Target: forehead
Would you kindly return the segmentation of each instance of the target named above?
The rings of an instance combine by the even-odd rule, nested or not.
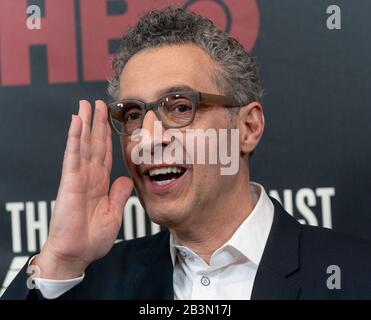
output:
[[[123,69],[120,79],[120,99],[130,98],[139,99],[145,101],[152,101],[156,99],[169,88],[176,86],[186,86],[198,91],[210,93],[219,93],[213,80],[214,68],[214,64],[210,57],[203,50],[196,46],[188,45],[178,45],[166,46],[142,50],[131,58]]]

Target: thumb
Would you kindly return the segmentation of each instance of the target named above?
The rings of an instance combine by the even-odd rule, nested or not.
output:
[[[116,214],[122,215],[123,209],[127,201],[130,196],[133,189],[133,182],[130,178],[126,177],[118,177],[113,183],[110,192],[109,197],[110,207],[110,211],[115,213]]]

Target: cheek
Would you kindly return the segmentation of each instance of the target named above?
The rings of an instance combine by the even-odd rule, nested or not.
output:
[[[211,107],[205,107],[200,110],[196,113],[194,121],[190,127],[196,129],[208,129],[212,128],[215,129],[224,128],[224,129],[229,127],[230,119],[230,115],[228,111],[222,107],[215,107],[209,106]]]
[[[192,184],[196,185],[194,186],[200,186],[204,191],[212,187],[210,186],[217,184],[219,180],[220,174],[220,166],[218,165],[204,164],[197,164],[199,165],[194,165],[193,170]]]

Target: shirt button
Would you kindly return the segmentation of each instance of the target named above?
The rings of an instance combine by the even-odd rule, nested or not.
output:
[[[185,250],[181,249],[179,251],[182,257],[187,257],[187,254]]]
[[[210,279],[208,277],[204,276],[201,278],[201,284],[204,286],[209,286],[210,284]]]

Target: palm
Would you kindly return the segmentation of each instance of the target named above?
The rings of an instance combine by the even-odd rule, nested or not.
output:
[[[112,148],[111,133],[107,120],[107,112],[104,104],[97,104],[92,130],[90,130],[90,120],[91,116],[90,105],[84,101],[80,107],[79,116],[72,119],[64,160],[61,181],[56,202],[51,221],[49,236],[46,246],[47,250],[52,250],[55,256],[71,259],[83,259],[87,264],[105,255],[111,248],[117,236],[122,220],[123,207],[132,190],[132,183],[128,178],[120,177],[114,183],[110,192],[109,187],[112,162]]]

